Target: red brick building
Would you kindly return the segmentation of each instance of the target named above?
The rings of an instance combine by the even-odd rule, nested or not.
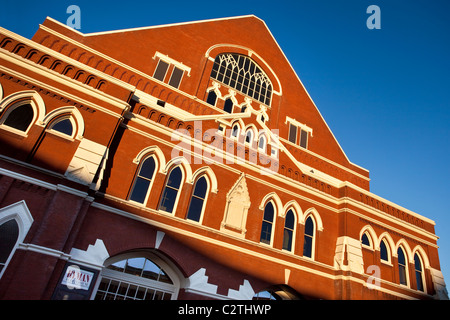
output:
[[[439,262],[437,240],[433,221],[371,193],[369,172],[349,160],[264,22],[255,16],[240,17],[88,34],[80,33],[50,18],[45,20],[31,40],[4,29],[0,31],[0,299],[383,299],[446,299],[447,293]]]

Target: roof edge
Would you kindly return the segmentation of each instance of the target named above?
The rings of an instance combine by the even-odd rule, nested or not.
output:
[[[203,23],[219,21],[250,18],[255,18],[263,22],[263,20],[252,14],[248,14],[250,15],[245,15],[228,17],[208,19],[191,21],[159,25],[143,27],[128,28],[106,31],[87,33],[83,35],[88,36],[93,36],[111,34],[125,32],[129,32],[145,30],[153,29],[170,27],[186,25],[193,24]]]

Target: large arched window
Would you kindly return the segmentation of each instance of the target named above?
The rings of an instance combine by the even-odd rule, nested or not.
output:
[[[162,261],[156,261],[146,256],[133,256],[120,260],[115,259],[102,270],[100,283],[95,294],[95,300],[168,300],[175,299],[177,294],[178,289],[174,282],[161,265]]]
[[[293,247],[295,226],[295,217],[294,213],[292,209],[290,209],[287,213],[285,219],[285,223],[283,237],[283,249],[288,251],[292,251]]]
[[[414,256],[415,272],[416,280],[417,290],[422,291],[424,291],[424,280],[423,265],[421,259],[417,253]]]
[[[303,252],[303,256],[311,258],[313,258],[314,254],[314,241],[315,229],[314,222],[313,218],[310,216],[306,219],[305,224],[304,241]]]
[[[150,158],[145,159],[141,165],[139,169],[138,173],[134,182],[133,188],[131,193],[129,199],[130,200],[141,203],[145,203],[148,197],[149,191],[154,175],[156,166],[155,161],[153,157],[148,157]]]
[[[204,175],[196,181],[189,206],[188,212],[186,217],[187,219],[199,222],[201,218],[208,189],[208,184]]]
[[[272,233],[274,218],[274,208],[273,204],[270,200],[266,205],[264,211],[260,238],[260,242],[263,243],[270,245],[271,243],[272,237]]]
[[[407,260],[404,251],[400,246],[397,251],[398,259],[398,265],[399,279],[399,283],[403,285],[407,285]]]
[[[30,126],[33,119],[34,115],[33,107],[28,103],[14,107],[10,107],[13,109],[6,111],[5,117],[2,121],[2,124],[9,127],[25,132],[27,131]]]
[[[173,168],[168,176],[164,190],[162,194],[159,206],[159,210],[161,210],[169,213],[173,213],[178,197],[182,179],[182,172],[179,166]]]
[[[248,56],[230,53],[225,53],[217,56],[215,60],[210,77],[264,104],[270,105],[272,92],[272,85],[270,80],[260,67]]]
[[[19,228],[17,223],[15,219],[12,219],[7,221],[0,225],[0,275],[5,266],[15,246],[18,239],[19,233]]]

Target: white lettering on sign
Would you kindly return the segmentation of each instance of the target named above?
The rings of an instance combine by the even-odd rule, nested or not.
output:
[[[95,273],[84,270],[81,270],[78,266],[72,265],[67,267],[67,268],[62,281],[62,284],[67,286],[70,289],[76,289],[89,290],[90,283],[91,283]]]

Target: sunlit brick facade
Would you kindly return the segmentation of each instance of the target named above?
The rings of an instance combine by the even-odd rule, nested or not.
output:
[[[350,162],[264,22],[255,16],[240,17],[88,34],[78,32],[50,18],[45,20],[31,40],[0,28],[0,237],[2,245],[0,268],[0,299],[409,299],[447,299],[447,293],[440,269],[435,222],[369,192],[369,171]]]

